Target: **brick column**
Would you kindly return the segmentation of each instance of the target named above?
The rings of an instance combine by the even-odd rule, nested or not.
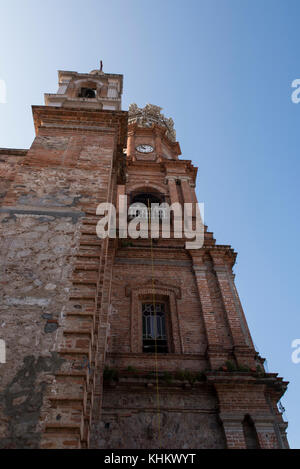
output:
[[[266,386],[263,379],[257,378],[249,373],[247,377],[244,373],[235,372],[234,374],[218,372],[217,374],[212,373],[207,375],[208,382],[214,385],[218,396],[220,413],[219,415],[223,423],[228,448],[247,448],[247,442],[245,437],[243,424],[246,416],[249,416],[253,423],[257,438],[258,447],[262,449],[269,449],[286,448],[285,444],[281,437],[279,428],[277,428],[276,416],[272,414],[266,399]]]
[[[264,449],[279,449],[282,445],[278,442],[278,438],[280,438],[280,435],[277,436],[276,433],[273,419],[269,420],[258,418],[253,418],[255,425],[258,438],[260,447]]]
[[[179,203],[179,201],[176,184],[176,177],[174,176],[166,176],[166,180],[168,185],[171,202],[171,204],[175,203]]]
[[[194,203],[198,203],[198,200],[196,194],[195,187],[195,183],[191,182],[190,183],[192,202]]]
[[[134,158],[135,148],[135,136],[133,132],[129,132],[128,134],[127,147],[127,156],[130,157]]]
[[[188,203],[192,204],[192,214],[193,218],[195,218],[197,214],[198,207],[198,203],[194,188],[195,186],[191,181],[191,177],[180,177],[182,191],[183,199],[184,203]],[[193,222],[193,229],[195,229],[195,226]]]
[[[210,253],[214,262],[214,269],[216,273],[221,294],[228,322],[233,342],[234,352],[238,364],[252,367],[256,367],[255,356],[255,351],[253,345],[245,319],[238,300],[235,294],[235,290],[232,281],[232,273],[228,271],[230,270],[224,259],[222,253],[216,253],[212,250]]]
[[[159,130],[157,129],[156,128],[155,135],[155,147],[156,153],[158,158],[162,157],[162,147],[161,134]]]
[[[188,177],[180,177],[181,185],[182,189],[183,199],[184,203],[193,203],[194,201],[191,192],[190,182],[190,178]]]
[[[202,256],[196,255],[191,251],[190,251],[193,258],[193,267],[195,274],[196,280],[205,327],[207,340],[207,353],[210,365],[212,369],[216,369],[225,363],[227,355],[222,351],[222,347],[218,336],[217,327],[214,310],[213,310],[207,278],[207,268],[203,261]]]
[[[246,443],[244,435],[243,427],[242,423],[243,419],[243,415],[221,414],[220,413],[220,417],[222,421],[225,435],[227,444],[227,449],[246,449]]]
[[[171,205],[174,204],[180,204],[177,189],[176,181],[176,177],[174,176],[166,176],[165,180],[168,185],[170,200]],[[173,236],[177,237],[181,238],[182,236],[182,216],[176,217],[176,214],[172,214],[173,218],[171,218],[171,225],[173,222],[173,229],[174,227]],[[179,227],[178,225],[176,226],[177,221],[179,223]],[[174,221],[177,220],[176,222]]]

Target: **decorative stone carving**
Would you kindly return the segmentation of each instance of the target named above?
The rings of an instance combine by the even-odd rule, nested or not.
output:
[[[174,128],[174,122],[172,118],[166,118],[161,112],[162,108],[158,106],[150,104],[146,104],[145,108],[140,108],[134,103],[129,106],[129,124],[133,123],[137,123],[141,127],[150,127],[154,124],[157,124],[166,128],[166,135],[171,141],[176,142],[176,132]]]

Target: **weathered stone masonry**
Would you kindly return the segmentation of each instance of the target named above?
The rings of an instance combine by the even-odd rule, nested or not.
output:
[[[88,74],[60,71],[58,93],[45,95],[46,106],[32,106],[36,137],[29,150],[0,149],[1,308],[0,313],[0,338],[6,341],[7,363],[0,365],[0,448],[287,448],[286,426],[276,404],[288,385],[275,374],[265,373],[262,359],[255,350],[234,282],[232,270],[236,255],[230,246],[218,245],[206,227],[204,246],[197,250],[186,250],[184,238],[148,240],[99,239],[96,234],[96,208],[100,202],[116,202],[119,194],[127,195],[129,204],[136,197],[152,197],[164,202],[195,202],[196,169],[189,160],[179,159],[181,152],[171,120],[164,117],[159,107],[148,105],[142,109],[133,104],[127,112],[121,110],[122,76],[95,70]],[[144,353],[142,304],[152,302],[154,298],[165,305],[168,353]],[[155,382],[159,381],[159,403]]]

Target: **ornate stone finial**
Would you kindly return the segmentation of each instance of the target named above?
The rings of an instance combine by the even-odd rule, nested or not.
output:
[[[174,122],[172,118],[166,118],[161,112],[162,108],[158,106],[154,105],[148,103],[144,108],[140,108],[134,103],[129,106],[129,124],[133,123],[137,123],[141,127],[150,127],[154,124],[157,124],[166,128],[166,134],[168,138],[172,141],[176,142],[176,133],[174,127]]]

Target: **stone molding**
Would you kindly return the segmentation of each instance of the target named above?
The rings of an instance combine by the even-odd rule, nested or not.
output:
[[[150,279],[148,282],[132,286],[126,286],[125,289],[126,296],[131,296],[131,352],[137,353],[141,353],[142,349],[142,317],[140,305],[142,297],[148,297],[152,301],[153,297],[163,297],[168,301],[169,311],[169,334],[171,342],[171,346],[172,352],[178,354],[182,353],[183,348],[180,333],[179,318],[177,308],[177,299],[181,299],[181,292],[180,288],[169,285],[164,285],[157,281],[152,282]]]

